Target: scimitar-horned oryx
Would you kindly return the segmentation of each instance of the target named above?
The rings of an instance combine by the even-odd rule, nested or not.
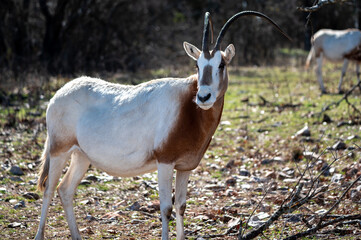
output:
[[[197,64],[197,73],[187,78],[169,78],[154,80],[135,86],[115,84],[88,77],[82,77],[65,84],[54,96],[49,103],[46,115],[47,129],[47,137],[42,157],[42,163],[38,185],[39,190],[44,190],[43,202],[39,227],[35,239],[43,239],[47,213],[51,200],[65,164],[71,159],[70,166],[57,189],[65,212],[72,239],[81,239],[73,209],[73,197],[78,185],[90,164],[114,176],[128,177],[158,170],[158,178],[163,240],[168,239],[169,231],[169,220],[172,210],[172,184],[174,168],[176,170],[175,193],[176,227],[177,239],[185,239],[183,218],[186,207],[186,198],[188,178],[191,171],[197,167],[205,152],[219,123],[224,103],[224,98],[228,83],[227,67],[235,54],[235,47],[231,44],[222,52],[220,45],[227,30],[236,19],[243,16],[257,16],[266,19],[285,35],[279,27],[268,17],[258,12],[246,11],[235,14],[227,21],[220,32],[213,50],[209,51],[208,43],[210,19],[210,13],[205,14],[202,50],[184,41],[184,50]]]
[[[322,29],[317,31],[311,39],[312,45],[311,49],[308,55],[306,62],[306,70],[309,66],[312,58],[316,58],[317,66],[316,71],[317,79],[319,83],[322,93],[327,93],[323,83],[322,72],[322,67],[323,57],[329,60],[334,62],[338,62],[343,61],[342,71],[338,87],[339,94],[343,92],[341,87],[349,62],[352,61],[356,63],[356,69],[357,79],[360,83],[360,72],[359,65],[361,61],[361,31],[357,29],[336,30],[326,29]]]

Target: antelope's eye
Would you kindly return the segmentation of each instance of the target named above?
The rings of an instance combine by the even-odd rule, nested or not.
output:
[[[225,65],[223,62],[219,65],[219,69],[224,69]]]

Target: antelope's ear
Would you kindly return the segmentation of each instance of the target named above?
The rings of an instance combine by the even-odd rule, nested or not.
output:
[[[191,44],[187,42],[184,42],[183,45],[184,48],[186,53],[193,59],[196,60],[198,59],[201,52],[198,48]]]
[[[229,64],[234,56],[235,54],[235,48],[233,44],[231,44],[225,49],[224,53],[223,51],[221,52],[224,59],[227,65],[228,64]]]

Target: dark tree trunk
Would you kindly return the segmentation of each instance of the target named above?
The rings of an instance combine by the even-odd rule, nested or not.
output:
[[[51,14],[46,3],[46,0],[39,0],[40,7],[43,14],[45,18],[45,33],[43,41],[43,47],[41,55],[41,59],[43,62],[46,61],[47,68],[50,73],[56,73],[56,61],[61,51],[61,33],[63,29],[62,24],[64,20],[66,6],[70,0],[59,0],[57,3],[54,14]]]

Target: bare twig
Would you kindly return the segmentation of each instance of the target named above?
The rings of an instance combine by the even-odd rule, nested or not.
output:
[[[349,185],[340,197],[328,211],[321,216],[319,224],[321,224],[325,217],[326,216],[338,206],[338,205],[345,196],[350,189],[361,179],[361,174],[358,178]]]
[[[361,115],[361,111],[358,109],[352,104],[348,101],[348,97],[357,87],[361,88],[361,81],[360,81],[350,89],[350,90],[346,92],[342,98],[336,102],[333,102],[324,107],[323,108],[321,112],[317,113],[318,116],[321,116],[321,114],[331,109],[333,106],[337,107],[339,106],[341,102],[345,100],[346,103],[353,108],[355,112],[356,112],[360,115]]]
[[[269,192],[270,191],[270,187],[268,187],[268,190],[267,188],[262,198],[258,203],[254,209],[253,210],[251,214],[247,220],[247,222],[246,222],[244,230],[240,232],[239,238],[242,238],[243,235],[245,230],[247,229],[248,224],[254,213],[259,207],[260,205],[263,201]]]

